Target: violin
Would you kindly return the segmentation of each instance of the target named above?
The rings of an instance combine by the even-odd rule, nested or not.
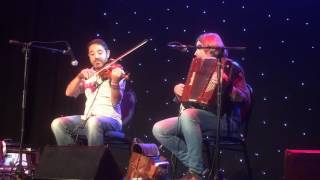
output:
[[[101,77],[103,80],[110,79],[111,79],[112,71],[113,69],[118,68],[122,69],[123,71],[123,66],[119,64],[115,63],[113,64],[104,66],[108,68],[103,68],[102,70],[97,72],[97,75]],[[121,76],[121,79],[127,79],[125,80],[129,79],[129,74],[125,73],[124,72]]]
[[[110,63],[106,64],[103,68],[98,71],[97,71],[95,75],[99,76],[103,79],[109,79],[111,78],[112,70],[116,68],[120,68],[123,69],[123,67],[119,64],[117,64],[117,62],[123,60],[121,59],[137,49],[146,44],[149,41],[146,39],[134,47],[125,52],[115,59],[113,59]],[[129,78],[129,75],[125,73],[122,76],[122,78],[127,79]]]

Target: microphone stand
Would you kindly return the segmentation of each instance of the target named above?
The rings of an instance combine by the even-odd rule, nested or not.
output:
[[[214,156],[211,162],[212,162],[212,166],[209,175],[209,179],[212,174],[213,171],[213,180],[224,180],[223,175],[221,171],[220,170],[220,139],[221,123],[222,117],[221,119],[222,105],[222,78],[221,80],[222,74],[221,75],[222,67],[222,58],[224,55],[224,51],[227,49],[239,50],[243,50],[246,48],[244,47],[209,47],[211,46],[205,47],[199,46],[195,46],[195,48],[200,49],[212,49],[216,50],[215,54],[214,54],[217,60],[217,67],[216,67],[218,83],[217,81],[217,107],[216,111],[217,119],[217,128],[215,139],[215,147],[213,151]]]
[[[24,54],[24,66],[23,87],[22,94],[21,115],[21,123],[20,136],[19,149],[19,153],[18,157],[19,157],[18,165],[16,165],[16,169],[14,175],[22,179],[26,176],[25,171],[22,164],[22,158],[23,144],[25,125],[25,120],[27,100],[28,75],[29,71],[28,66],[30,57],[31,49],[32,48],[44,49],[53,52],[65,53],[65,50],[62,50],[51,48],[41,46],[33,45],[33,42],[22,42],[11,40],[10,39],[9,44],[12,44],[22,46],[22,51]]]
[[[226,49],[233,50],[244,50],[247,48],[245,47],[228,47],[224,46],[225,47],[198,47],[196,48],[205,49],[214,49],[217,51],[215,55],[217,59],[217,68],[216,66],[217,73],[217,77],[218,81],[217,86],[217,112],[216,110],[218,124],[217,125],[217,129],[215,143],[214,156],[212,160],[213,164],[212,163],[212,168],[210,172],[209,177],[210,177],[213,170],[214,175],[213,180],[224,180],[223,175],[221,171],[220,170],[220,139],[221,123],[222,117],[221,119],[222,105],[222,78],[221,80],[222,74],[221,75],[222,67],[222,57],[224,56],[224,52]]]
[[[237,50],[244,50],[247,48],[245,47],[200,47],[196,46],[196,48],[203,49],[214,49],[216,50],[215,55],[217,59],[217,67],[216,67],[218,83],[217,84],[217,107],[216,112],[218,124],[217,122],[217,128],[215,140],[215,147],[213,151],[214,151],[214,156],[212,160],[212,168],[210,171],[209,177],[211,176],[213,171],[214,177],[213,175],[213,180],[224,180],[223,175],[221,171],[220,170],[220,139],[221,123],[222,117],[221,119],[222,105],[222,78],[221,80],[222,74],[221,75],[222,67],[222,57],[224,56],[224,52],[226,49]]]
[[[25,177],[25,173],[24,169],[22,165],[22,153],[24,134],[25,121],[26,103],[27,93],[28,75],[28,63],[30,51],[30,46],[31,48],[32,43],[23,43],[22,46],[22,51],[24,54],[24,76],[23,81],[22,100],[22,104],[21,109],[22,107],[21,116],[21,125],[20,134],[19,153],[19,162],[17,166],[15,171],[15,175],[23,179]]]
[[[216,180],[223,180],[223,177],[221,172],[220,171],[220,147],[219,142],[220,144],[220,135],[221,123],[221,119],[222,99],[222,87],[221,80],[222,60],[223,52],[225,49],[223,48],[217,49],[218,53],[217,54],[217,68],[216,66],[217,73],[217,77],[218,81],[217,86],[217,122],[218,120],[215,145],[213,161],[211,172],[213,171],[214,175],[213,179]]]

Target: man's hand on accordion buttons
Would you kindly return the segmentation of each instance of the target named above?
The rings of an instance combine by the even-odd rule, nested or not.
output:
[[[240,102],[244,101],[245,97],[244,97],[245,95],[237,88],[235,87],[234,86],[230,95],[231,99],[232,99],[232,101],[236,102]]]
[[[184,87],[185,85],[181,83],[179,84],[177,84],[174,88],[174,92],[176,96],[181,97],[183,92]]]

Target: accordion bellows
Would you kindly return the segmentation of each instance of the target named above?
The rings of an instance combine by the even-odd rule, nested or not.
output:
[[[213,78],[213,74],[216,70],[217,64],[217,62],[215,58],[209,58],[205,59],[199,58],[193,58],[191,65],[190,65],[188,74],[187,78],[181,99],[181,102],[192,102],[207,105],[212,97],[215,93],[214,93],[216,89],[216,84]]]

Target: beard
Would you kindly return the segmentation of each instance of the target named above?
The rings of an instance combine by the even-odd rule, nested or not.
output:
[[[95,70],[99,70],[100,69],[104,66],[107,61],[98,59],[96,61],[95,59],[92,63],[93,66]]]

